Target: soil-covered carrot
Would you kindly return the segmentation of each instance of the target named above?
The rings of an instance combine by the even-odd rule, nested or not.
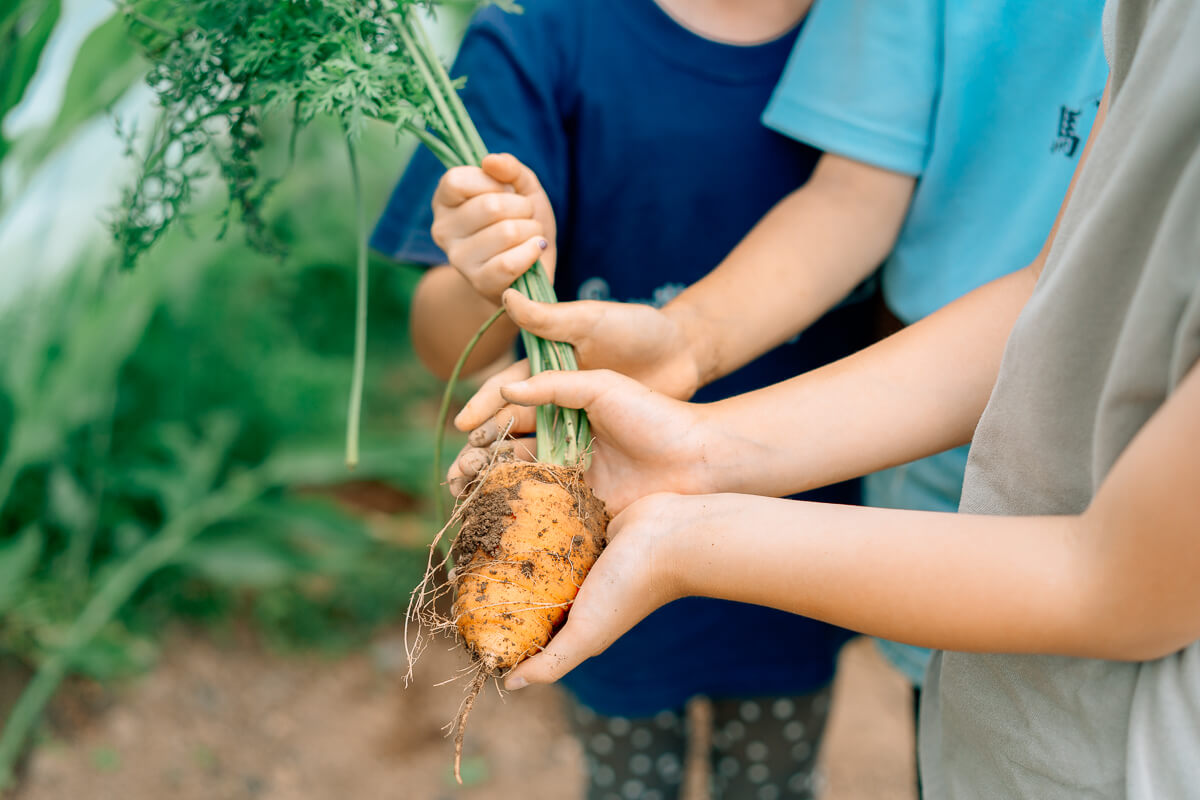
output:
[[[451,548],[456,565],[451,574],[455,597],[452,612],[456,629],[473,657],[479,662],[478,672],[456,722],[456,777],[461,756],[463,729],[476,696],[488,678],[506,671],[543,648],[562,624],[583,580],[605,545],[608,516],[603,506],[583,481],[580,468],[508,461],[494,465],[464,508],[463,525]]]
[[[471,653],[491,671],[506,670],[540,650],[561,625],[581,583],[604,546],[608,518],[603,505],[583,482],[578,469],[530,463],[510,462],[499,464],[489,473],[466,513],[463,527],[454,544],[455,625]]]

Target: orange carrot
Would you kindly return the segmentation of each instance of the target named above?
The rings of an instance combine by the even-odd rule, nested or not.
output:
[[[508,461],[496,464],[486,475],[462,510],[463,526],[451,549],[456,565],[451,575],[455,596],[453,612],[455,626],[480,667],[456,722],[455,776],[459,778],[464,727],[471,708],[487,678],[504,673],[544,647],[562,623],[582,581],[605,545],[608,516],[603,506],[583,481],[580,468]]]

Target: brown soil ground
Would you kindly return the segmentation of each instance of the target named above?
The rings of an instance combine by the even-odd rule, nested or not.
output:
[[[32,756],[18,800],[406,800],[571,800],[580,797],[581,756],[563,721],[558,690],[538,686],[503,698],[491,690],[478,702],[467,731],[463,788],[455,787],[451,774],[452,746],[441,727],[453,717],[461,696],[461,684],[435,685],[466,664],[442,642],[430,648],[412,687],[403,687],[404,646],[398,633],[381,637],[367,652],[338,660],[270,654],[249,641],[215,642],[211,638],[180,634],[168,645],[166,661],[152,674],[111,694],[75,686],[57,704],[58,732]],[[824,800],[908,800],[914,797],[909,689],[904,681],[882,661],[868,641],[857,640],[844,650],[824,756],[828,785]],[[690,773],[688,800],[705,800],[703,772],[694,766]]]

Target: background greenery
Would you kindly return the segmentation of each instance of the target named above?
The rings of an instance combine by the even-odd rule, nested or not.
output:
[[[98,235],[122,187],[111,180],[85,213],[57,224],[27,251],[0,252],[0,338],[0,656],[16,657],[46,675],[46,695],[61,676],[72,671],[107,680],[152,666],[163,630],[174,619],[215,624],[249,618],[274,646],[342,648],[361,642],[376,626],[396,621],[425,560],[418,542],[396,543],[378,516],[346,502],[336,486],[350,479],[386,482],[387,507],[418,515],[427,507],[435,385],[414,363],[407,338],[407,304],[416,273],[378,259],[372,263],[368,383],[364,410],[363,461],[351,476],[341,456],[352,344],[354,219],[341,130],[319,123],[301,133],[293,162],[266,205],[269,224],[288,252],[279,259],[249,249],[235,224],[223,238],[219,191],[130,273],[116,270],[112,243]],[[6,220],[28,215],[39,177],[69,150],[95,145],[82,131],[147,97],[137,86],[145,71],[116,16],[108,16],[89,32],[76,52],[53,121],[22,135],[0,135],[0,243]],[[54,0],[23,0],[0,9],[0,121],[28,97],[64,8]],[[377,213],[413,145],[383,129],[369,129],[361,145],[368,208]],[[290,128],[283,119],[266,127],[266,164],[284,174]],[[473,4],[462,2],[442,11],[440,32],[451,47]],[[62,252],[61,241],[70,243],[68,264],[39,266],[38,250]],[[64,202],[77,202],[70,179],[59,186]],[[5,741],[0,739],[0,786],[4,779]],[[118,135],[110,119],[109,145]]]

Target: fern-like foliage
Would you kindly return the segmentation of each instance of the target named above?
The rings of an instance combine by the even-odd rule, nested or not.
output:
[[[414,32],[412,12],[433,9],[431,0],[129,0],[122,7],[134,37],[152,62],[147,81],[156,94],[161,113],[140,155],[141,173],[125,191],[112,226],[124,266],[130,266],[177,221],[186,217],[195,182],[215,164],[229,192],[229,214],[240,216],[252,244],[265,251],[279,250],[263,219],[262,205],[274,181],[263,177],[257,158],[263,144],[260,128],[268,114],[288,112],[297,131],[318,116],[337,118],[353,143],[368,120],[378,120],[441,142],[452,142],[453,134],[436,106],[420,62],[431,57],[428,47],[405,46]],[[437,152],[446,161],[449,152]]]

